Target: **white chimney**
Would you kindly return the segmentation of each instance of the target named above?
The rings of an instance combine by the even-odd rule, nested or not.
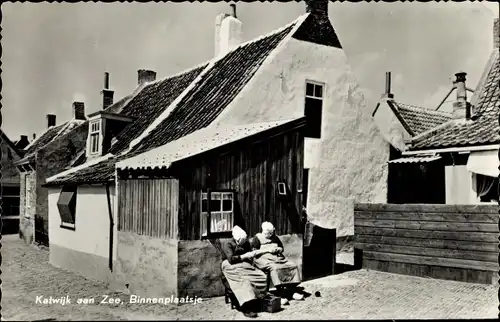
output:
[[[223,55],[230,51],[239,45],[242,41],[242,22],[237,19],[236,12],[236,5],[231,3],[232,13],[230,14],[221,14],[216,17],[215,30],[215,47],[214,45],[215,56]]]

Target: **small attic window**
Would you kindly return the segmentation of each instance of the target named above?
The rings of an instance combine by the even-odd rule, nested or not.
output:
[[[90,129],[89,133],[90,137],[89,147],[90,151],[90,154],[98,154],[99,152],[100,143],[101,125],[101,120],[95,120],[90,123]]]

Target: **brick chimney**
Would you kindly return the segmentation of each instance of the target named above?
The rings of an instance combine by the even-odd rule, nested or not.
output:
[[[318,15],[324,15],[328,16],[328,7],[329,1],[327,0],[305,0],[306,4],[306,12]]]
[[[34,141],[36,138],[36,133],[33,133],[32,137]]]
[[[215,36],[214,53],[215,57],[223,55],[240,45],[242,41],[242,22],[237,19],[236,4],[230,4],[230,14],[224,13],[221,14],[216,17],[215,28]]]
[[[104,78],[104,86],[102,92],[101,90],[102,100],[102,109],[106,109],[108,107],[113,104],[114,91],[109,89],[109,73],[105,71]]]
[[[56,115],[52,114],[47,114],[46,119],[47,117],[47,126],[48,128],[52,126],[55,126],[56,124]]]
[[[22,135],[21,134],[20,139],[16,144],[16,149],[20,149],[18,150],[24,149],[28,144],[29,146],[28,136],[24,135]]]
[[[75,120],[86,120],[85,113],[85,107],[83,102],[73,102],[72,107],[73,105],[73,116]]]
[[[466,119],[470,119],[471,113],[470,103],[467,102],[466,78],[467,73],[463,72],[455,73],[456,79],[454,85],[456,89],[456,100],[453,104],[453,119],[460,119],[464,118]]]
[[[139,70],[138,71],[138,85],[142,85],[146,83],[155,81],[156,79],[156,72],[149,70],[141,69]]]
[[[384,94],[382,94],[381,98],[384,99],[393,99],[394,97],[394,96],[391,92],[391,72],[386,72],[385,85],[385,90]]]
[[[493,39],[494,49],[496,49],[500,48],[500,29],[499,18],[497,18],[494,20],[493,29]]]

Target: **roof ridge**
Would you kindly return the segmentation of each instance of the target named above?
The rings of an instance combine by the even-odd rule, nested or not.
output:
[[[141,90],[151,85],[154,85],[171,79],[188,73],[205,65],[207,65],[208,66],[212,61],[216,60],[216,58],[212,58],[212,59],[203,62],[186,69],[184,69],[180,71],[157,80],[150,82],[146,83]]]
[[[424,111],[427,113],[442,114],[440,115],[447,116],[452,116],[452,113],[443,111],[435,110],[434,110],[430,108],[423,107],[409,104],[398,101],[395,101],[400,107],[417,110]]]
[[[300,21],[302,22],[304,21],[306,17],[310,15],[310,13],[306,13],[301,15],[295,19],[291,22],[279,28],[273,30],[263,35],[261,35],[257,37],[247,41],[240,44],[226,53],[226,54],[222,55],[222,57],[238,49],[246,46],[266,38],[274,35],[283,31],[292,26],[296,24]],[[294,29],[290,31],[290,35],[292,32],[297,28],[292,28]],[[282,40],[284,41],[286,37]]]
[[[301,17],[309,15],[308,13],[298,17],[298,18],[291,22],[286,25],[279,28],[275,29],[268,33],[257,37],[242,43],[225,53],[212,58],[186,69],[184,69],[176,73],[166,76],[160,79],[147,83],[144,87],[164,81],[168,80],[172,78],[177,77],[192,71],[205,65],[209,65],[210,63],[214,63],[223,59],[227,55],[232,52],[238,49],[256,42],[265,38],[271,36],[284,30],[299,21]]]

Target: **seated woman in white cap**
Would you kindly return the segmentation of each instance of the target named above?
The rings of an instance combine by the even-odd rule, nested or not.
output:
[[[248,241],[246,232],[238,226],[234,226],[232,232],[233,238],[229,241],[226,253],[227,259],[222,262],[221,269],[234,295],[238,301],[240,306],[240,310],[248,317],[256,317],[257,315],[251,307],[252,302],[257,299],[264,297],[267,293],[267,275],[263,272],[255,267],[251,264],[252,260],[256,253],[252,251],[251,247]]]
[[[272,282],[282,297],[282,304],[288,304],[288,300],[284,290],[295,291],[295,289],[301,281],[300,273],[297,265],[287,260],[283,255],[284,247],[280,239],[276,236],[274,226],[269,222],[264,222],[262,225],[262,232],[255,235],[255,237],[260,245],[253,245],[254,249],[259,249],[261,253],[257,253],[253,261],[254,265],[261,270],[269,274]],[[302,300],[304,296],[294,291],[293,299],[298,300]]]

